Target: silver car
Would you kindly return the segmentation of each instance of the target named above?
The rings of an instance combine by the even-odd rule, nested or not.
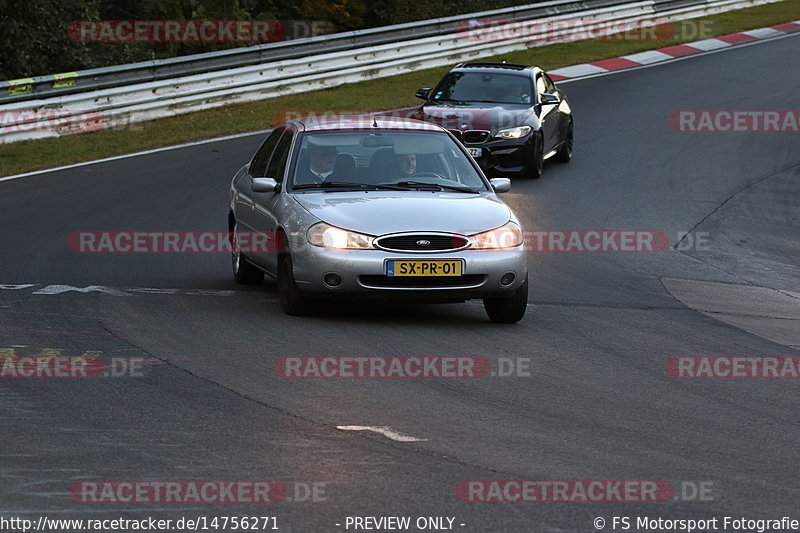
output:
[[[325,121],[306,119],[289,122],[274,128],[249,163],[237,172],[231,183],[229,220],[235,281],[244,284],[261,284],[265,273],[277,279],[278,297],[286,314],[305,315],[316,298],[395,298],[436,302],[454,302],[482,298],[488,316],[494,322],[513,323],[521,320],[527,307],[528,279],[521,224],[513,212],[496,194],[510,190],[510,180],[501,177],[489,181],[454,135],[439,126],[414,120],[368,116],[349,116]]]

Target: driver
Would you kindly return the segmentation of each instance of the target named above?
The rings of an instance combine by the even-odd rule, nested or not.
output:
[[[302,165],[298,168],[295,180],[295,185],[304,184],[321,183],[330,177],[333,173],[338,153],[337,147],[331,146],[322,146],[309,142],[308,145],[308,162],[306,166]]]
[[[518,103],[527,104],[531,103],[531,99],[529,94],[525,92],[525,85],[518,83],[516,83],[511,86],[510,95],[510,103]]]
[[[416,163],[416,154],[395,154],[395,172],[399,178],[407,178],[415,174],[417,166]]]

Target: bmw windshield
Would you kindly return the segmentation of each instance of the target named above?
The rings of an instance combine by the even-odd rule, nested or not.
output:
[[[504,104],[528,104],[532,103],[533,88],[531,79],[525,75],[500,73],[474,72],[449,72],[431,94],[431,100],[445,102],[475,103],[480,102]]]

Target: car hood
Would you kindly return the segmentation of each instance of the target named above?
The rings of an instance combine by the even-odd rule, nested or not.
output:
[[[447,232],[471,234],[496,228],[508,222],[512,215],[508,206],[492,194],[474,194],[414,191],[403,192],[385,191],[314,193],[294,194],[295,200],[317,218],[333,226],[374,236],[400,232],[427,231]]]
[[[439,103],[435,105],[428,104],[422,107],[419,113],[424,121],[434,123],[447,129],[470,130],[489,130],[495,132],[500,129],[522,125],[530,125],[538,119],[532,108],[526,105],[502,104],[468,104],[460,105]]]

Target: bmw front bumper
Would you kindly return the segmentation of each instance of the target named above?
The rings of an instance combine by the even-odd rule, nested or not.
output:
[[[498,139],[480,143],[464,143],[464,147],[482,149],[482,156],[474,158],[487,176],[492,177],[503,177],[509,174],[525,173],[532,163],[535,152],[534,148],[535,138],[532,132],[520,139]]]

